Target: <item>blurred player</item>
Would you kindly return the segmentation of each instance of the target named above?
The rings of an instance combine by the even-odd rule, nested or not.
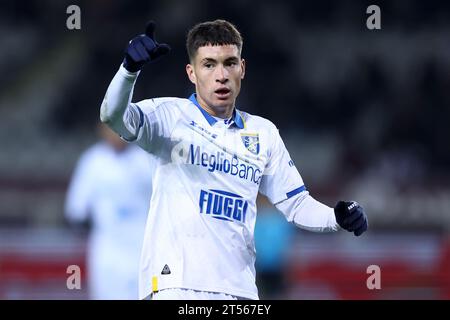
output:
[[[245,61],[241,57],[242,39],[237,29],[227,21],[218,20],[195,25],[187,35],[187,48],[189,59],[186,70],[189,79],[195,86],[195,93],[188,98],[156,98],[131,103],[134,85],[141,69],[146,63],[155,61],[170,51],[169,45],[156,42],[154,35],[154,23],[149,23],[145,33],[129,41],[123,63],[110,84],[101,107],[100,118],[125,139],[135,143],[159,159],[153,181],[153,193],[143,248],[140,271],[140,298],[165,299],[259,299],[255,281],[255,258],[254,233],[257,193],[261,192],[284,214],[287,220],[302,228],[316,232],[337,231],[339,226],[359,236],[367,229],[367,219],[361,206],[354,202],[339,202],[334,209],[319,202],[310,196],[296,167],[290,157],[275,125],[266,119],[237,110],[235,104],[245,73]]]
[[[270,204],[266,197],[258,196],[257,201],[257,209],[258,215],[254,231],[255,245],[257,251],[256,268],[256,283],[258,284],[259,294],[263,299],[279,299],[287,287],[288,262],[287,257],[289,246],[295,239],[296,228],[291,224],[286,223],[284,218],[275,207]]]
[[[65,211],[67,219],[74,223],[78,223],[90,220],[92,229],[90,233],[87,256],[89,294],[91,299],[138,299],[138,285],[139,263],[145,226],[151,193],[151,180],[153,169],[153,157],[136,146],[130,145],[123,141],[119,136],[106,126],[102,124],[99,129],[102,140],[84,152],[78,162],[68,189]]]

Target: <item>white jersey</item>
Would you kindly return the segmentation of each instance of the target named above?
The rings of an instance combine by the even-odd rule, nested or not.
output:
[[[255,248],[253,236],[256,217],[256,199],[259,191],[263,194],[284,213],[288,221],[293,221],[299,226],[315,231],[337,230],[337,226],[332,209],[316,201],[308,195],[302,179],[287,151],[276,127],[268,120],[235,109],[231,121],[217,121],[198,105],[195,94],[188,98],[157,98],[134,103],[129,101],[136,76],[121,67],[110,86],[101,109],[101,118],[126,139],[135,141],[141,147],[159,158],[153,180],[153,190],[141,260],[140,297],[144,298],[152,292],[166,288],[180,288],[223,293],[239,297],[259,299],[255,282]]]
[[[130,145],[124,150],[117,152],[107,143],[99,142],[84,152],[77,164],[68,190],[66,202],[66,215],[69,220],[82,222],[90,218],[92,222],[92,228],[89,239],[87,257],[90,296],[94,299],[138,299],[138,275],[140,257],[151,192],[151,175],[153,168],[153,157],[136,146]]]

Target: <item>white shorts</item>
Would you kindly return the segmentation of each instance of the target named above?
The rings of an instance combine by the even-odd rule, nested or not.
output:
[[[223,293],[215,292],[200,291],[191,289],[177,288],[168,288],[152,293],[150,296],[150,300],[241,300],[247,298],[238,297]]]

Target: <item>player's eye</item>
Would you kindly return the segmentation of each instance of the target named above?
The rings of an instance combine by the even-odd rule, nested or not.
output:
[[[212,63],[208,63],[204,64],[204,67],[208,69],[210,69],[214,66],[213,65]]]

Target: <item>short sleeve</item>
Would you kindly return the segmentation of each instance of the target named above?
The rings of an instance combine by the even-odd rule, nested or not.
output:
[[[144,100],[136,103],[131,103],[124,114],[124,122],[126,127],[133,136],[124,139],[129,142],[135,142],[145,150],[154,153],[169,138],[177,119],[179,113],[178,112],[177,104],[173,98],[156,98]]]
[[[269,160],[265,168],[262,178],[259,191],[269,198],[273,205],[292,197],[301,192],[306,190],[303,180],[292,160],[277,129],[274,127],[273,131],[274,141],[270,150],[269,151]]]

